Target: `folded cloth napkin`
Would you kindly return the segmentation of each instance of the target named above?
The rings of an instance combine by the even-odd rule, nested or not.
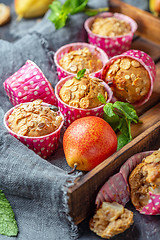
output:
[[[70,42],[85,41],[86,37],[84,30],[83,24],[87,16],[82,13],[77,14],[71,17],[64,28],[59,30],[55,30],[54,25],[48,19],[48,12],[45,17],[39,22],[25,31],[21,32],[24,22],[11,22],[12,29],[16,34],[17,41],[10,43],[0,39],[0,180],[0,188],[4,191],[14,210],[19,229],[19,233],[16,239],[27,240],[55,240],[62,239],[69,240],[78,238],[78,229],[73,223],[71,218],[68,213],[69,211],[67,201],[67,187],[72,185],[79,173],[70,176],[66,173],[69,169],[66,163],[63,151],[62,138],[57,152],[50,157],[49,161],[45,160],[41,158],[12,136],[5,130],[3,123],[3,118],[4,114],[12,105],[9,100],[3,87],[3,83],[6,79],[20,68],[29,59],[33,61],[37,64],[54,87],[58,80],[53,59],[54,53],[59,47]],[[96,0],[90,0],[91,7],[101,7],[106,6],[106,1],[97,3]],[[10,238],[0,234],[0,239],[10,240]],[[18,36],[18,29],[20,34]]]

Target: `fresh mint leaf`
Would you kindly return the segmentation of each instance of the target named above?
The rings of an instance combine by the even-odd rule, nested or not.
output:
[[[121,134],[117,137],[118,143],[117,148],[117,152],[119,150],[124,146],[130,142],[131,140],[124,135],[125,134]]]
[[[106,100],[104,96],[102,94],[98,94],[98,96],[97,96],[99,100],[102,104],[106,104]]]
[[[119,117],[114,111],[113,105],[112,103],[108,103],[104,106],[103,111],[104,109],[104,120],[110,124],[110,125],[113,129],[115,131],[117,130],[120,122],[120,118]]]
[[[6,198],[4,193],[0,189],[0,234],[8,236],[17,236],[18,232],[18,229],[14,214],[14,213],[11,206],[9,202]]]
[[[115,132],[118,130],[122,133],[118,136],[118,146],[117,150],[118,150],[126,144],[132,140],[131,129],[131,123],[134,122],[136,123],[140,121],[139,120],[136,111],[132,105],[128,103],[117,101],[114,103],[106,103],[103,109],[104,111],[104,120],[109,123]]]
[[[59,29],[65,26],[66,24],[66,22],[70,15],[77,14],[75,13],[83,12],[91,16],[98,14],[100,12],[108,10],[108,8],[92,9],[87,8],[87,6],[88,0],[66,0],[63,5],[59,0],[54,0],[50,6],[49,4],[49,8],[51,9],[50,17],[49,15],[49,20],[53,22],[55,26],[56,29]]]
[[[72,10],[70,14],[72,15],[78,13],[78,12],[82,12],[85,8],[88,2],[88,0],[71,0],[73,10]]]
[[[121,111],[121,112],[126,118],[135,122],[136,124],[138,121],[138,117],[134,108],[131,104],[123,102],[117,101],[114,103],[114,108],[115,108]]]
[[[77,76],[74,77],[78,80],[79,80],[83,77],[86,71],[86,69],[83,69],[77,72]]]

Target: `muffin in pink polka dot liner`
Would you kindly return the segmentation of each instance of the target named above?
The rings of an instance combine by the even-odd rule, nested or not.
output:
[[[160,150],[155,151],[150,151],[138,153],[129,158],[122,166],[118,174],[113,175],[102,187],[97,195],[96,200],[97,208],[104,201],[110,201],[108,202],[116,201],[119,203],[124,205],[131,199],[132,203],[141,214],[152,215],[160,215]]]
[[[60,136],[61,129],[63,125],[64,121],[64,118],[61,112],[56,112],[56,116],[59,116],[60,118],[59,122],[59,126],[57,125],[58,128],[52,132],[48,134],[40,136],[36,136],[36,134],[33,134],[33,136],[28,136],[23,134],[25,126],[30,124],[31,128],[32,133],[37,132],[38,132],[38,128],[42,128],[40,130],[44,127],[44,131],[46,131],[45,125],[44,125],[43,120],[45,119],[44,116],[40,116],[42,121],[41,123],[40,121],[38,126],[39,127],[35,126],[35,122],[36,120],[38,124],[39,119],[35,117],[35,120],[33,116],[33,121],[28,122],[24,124],[20,123],[24,121],[24,118],[20,119],[19,120],[20,124],[19,122],[15,120],[17,122],[17,126],[19,124],[21,130],[17,132],[12,130],[10,127],[9,123],[9,118],[15,109],[22,107],[25,109],[27,105],[31,107],[30,103],[34,103],[35,101],[33,102],[28,102],[19,104],[12,108],[8,111],[6,113],[4,116],[4,124],[9,133],[20,141],[30,149],[40,156],[45,159],[49,157],[58,148]],[[41,104],[43,108],[43,110],[46,106],[47,108],[45,111],[48,111],[48,108],[52,105],[42,102]],[[37,115],[39,113],[37,112],[36,112],[38,108],[34,106],[34,110]],[[18,112],[17,115],[17,119],[20,117]],[[31,117],[26,115],[26,117]],[[49,124],[48,127],[49,129]],[[33,129],[35,128],[36,130]]]
[[[78,107],[71,106],[63,102],[59,94],[62,87],[66,82],[72,80],[75,75],[72,75],[62,79],[56,84],[55,89],[55,94],[58,100],[58,107],[59,109],[62,113],[64,117],[64,126],[67,127],[75,120],[82,117],[90,116],[94,116],[103,117],[103,110],[104,104],[100,105],[100,106],[88,109],[86,109]],[[107,97],[107,101],[105,102],[110,102],[112,98],[112,92],[110,88],[104,81],[100,80],[101,81],[103,86],[104,86],[108,96]],[[93,75],[92,77],[94,78]]]
[[[11,102],[14,106],[21,103],[33,101],[39,98],[39,99],[43,99],[44,102],[57,106],[57,100],[54,93],[54,89],[52,87],[50,83],[46,78],[43,73],[40,69],[35,63],[30,60],[27,60],[24,66],[23,65],[20,69],[7,79],[5,81],[3,84],[6,92]]]
[[[138,50],[133,50],[133,49],[127,51],[120,55],[115,56],[110,59],[109,60],[103,68],[101,78],[108,83],[108,82],[113,83],[113,88],[115,87],[118,88],[120,98],[121,93],[123,94],[122,90],[126,90],[129,96],[129,87],[127,91],[126,89],[127,87],[126,83],[131,86],[135,90],[139,89],[143,90],[147,85],[145,82],[148,80],[148,85],[149,85],[148,89],[144,95],[138,100],[134,102],[128,102],[130,103],[136,107],[140,106],[144,104],[148,101],[152,94],[153,90],[153,82],[155,81],[156,75],[156,67],[154,62],[150,56],[146,53],[142,51]],[[115,76],[113,79],[109,79],[109,73],[111,70],[111,64],[113,68],[114,67],[117,67],[117,70],[115,69],[117,75],[116,76],[117,79],[121,79],[119,83],[114,84],[114,82]],[[128,59],[126,58],[130,59],[130,67],[126,66],[121,69],[121,65],[123,60]],[[142,76],[141,76],[143,69],[147,71],[147,76],[142,79],[143,80],[143,84],[137,81],[141,81]],[[113,91],[113,101],[119,100],[123,101],[115,96],[114,94],[114,90],[112,89]],[[140,97],[141,92],[135,92],[135,94],[133,93],[134,98],[135,98],[139,95]],[[134,73],[131,73],[133,67],[132,64],[136,64],[134,69]],[[121,74],[125,73],[125,77],[124,75],[122,79],[120,75],[119,74],[121,70]],[[125,86],[123,86],[124,82],[123,80],[125,80]],[[138,67],[137,62],[139,62],[139,66]],[[127,64],[127,62],[123,62],[123,63]],[[127,70],[129,72],[126,72],[126,68]],[[111,87],[112,88],[112,84]]]
[[[90,53],[94,55],[101,61],[102,65],[102,66],[99,70],[95,72],[92,72],[90,73],[96,77],[100,77],[100,75],[102,68],[105,64],[107,62],[108,58],[107,54],[101,49],[98,47],[94,46],[94,45],[82,42],[76,42],[78,43],[73,43],[65,45],[58,49],[54,56],[54,61],[56,65],[59,79],[60,81],[61,79],[74,74],[73,72],[65,69],[60,65],[60,61],[64,56],[64,55],[72,52],[73,51],[82,50],[86,48],[88,49]],[[75,76],[76,74],[78,72],[75,72]],[[70,65],[72,64],[71,62]],[[83,69],[85,68],[84,66]],[[74,67],[73,65],[72,67]]]
[[[88,39],[89,43],[101,48],[102,49],[106,52],[109,58],[122,53],[130,49],[133,37],[134,34],[137,29],[137,24],[134,20],[127,16],[122,14],[118,13],[105,12],[105,13],[98,14],[97,16],[91,17],[86,20],[84,25],[86,30],[88,34]],[[125,22],[129,23],[130,27],[131,27],[131,31],[125,35],[116,36],[110,37],[112,36],[103,36],[93,33],[91,30],[92,25],[94,21],[97,17],[108,18],[114,17],[120,20],[124,20]]]

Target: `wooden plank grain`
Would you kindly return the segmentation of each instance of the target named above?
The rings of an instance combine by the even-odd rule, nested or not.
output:
[[[68,202],[71,216],[76,224],[78,224],[84,220],[88,216],[92,215],[95,208],[94,202],[97,194],[100,188],[105,182],[109,177],[119,170],[120,166],[131,156],[138,152],[150,150],[154,149],[158,149],[160,146],[160,120],[158,122],[142,133],[129,143],[117,152],[100,164],[95,168],[80,178],[80,180],[76,182],[74,186],[70,187],[68,190],[68,195],[69,199]]]
[[[126,15],[130,17],[136,21],[138,25],[138,30],[137,28],[136,34],[145,38],[149,39],[154,42],[158,44],[160,44],[160,18],[156,17],[155,17],[150,13],[143,10],[137,8],[121,1],[117,0],[109,0],[109,7],[111,12],[118,12]]]
[[[151,56],[151,57],[156,63],[160,58],[160,45],[156,44],[152,42],[147,39],[141,37],[136,39],[132,42],[131,49],[133,49],[140,50],[145,52],[146,53]]]

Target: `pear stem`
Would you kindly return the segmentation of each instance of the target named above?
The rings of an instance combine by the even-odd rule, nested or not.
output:
[[[79,164],[75,163],[73,169],[69,172],[67,173],[70,174],[71,174],[76,171],[77,165]]]

